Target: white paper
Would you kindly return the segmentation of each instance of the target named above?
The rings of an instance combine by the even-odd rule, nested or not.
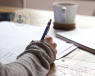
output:
[[[71,47],[63,51],[61,54],[57,55],[56,59],[58,59],[66,55],[71,52],[78,47],[74,46],[71,46]]]
[[[88,62],[84,61],[75,60],[69,59],[64,59],[64,62],[60,61],[56,61],[55,63],[55,67],[54,65],[53,70],[46,76],[95,76],[95,64],[94,66],[95,63]]]
[[[23,30],[13,29],[13,26],[12,28],[10,22],[1,22],[0,25],[0,61],[5,64],[9,63],[16,60],[16,57],[23,52],[29,43],[33,40],[40,40],[45,28],[35,26],[31,25],[30,24],[28,28]],[[49,33],[49,35],[53,37],[54,42],[57,43],[57,48],[58,54],[63,53],[65,52],[62,52],[67,50],[68,52],[72,51],[72,49],[68,51],[67,49],[71,47],[72,46],[74,45],[67,43],[66,42],[55,37],[55,33],[54,30],[50,30]]]
[[[57,34],[66,38],[69,40],[70,40],[78,44],[83,45],[92,49],[95,49],[95,34],[94,36],[95,32],[95,28],[81,29],[77,28],[77,29],[71,31],[65,32],[67,31],[63,32],[57,32]],[[81,46],[81,48],[82,48],[82,47]]]

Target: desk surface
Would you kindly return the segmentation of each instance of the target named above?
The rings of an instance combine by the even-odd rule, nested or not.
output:
[[[60,62],[58,61],[64,62],[65,60],[68,61],[69,60],[68,64],[69,62],[84,65],[86,64],[89,65],[88,63],[95,63],[95,56],[92,54],[85,51],[87,50],[83,50],[78,48],[77,49],[73,51],[73,52],[68,55],[64,57],[57,61]],[[31,20],[29,24],[32,25],[44,27],[46,27],[46,24],[49,19],[52,19],[54,23],[54,16],[53,11],[45,11],[41,10],[29,9],[25,9],[28,13],[30,16]],[[95,27],[95,17],[90,16],[76,15],[76,22],[75,20],[76,24],[76,29],[78,27],[79,28],[86,29],[87,28],[91,28]],[[4,11],[3,12],[7,9],[5,6],[4,8],[0,7],[0,12]],[[50,69],[52,70],[53,69],[54,71],[54,66]],[[15,8],[13,9],[12,7],[12,13]],[[8,12],[10,12],[9,9]],[[5,10],[3,9],[5,8]],[[53,24],[52,25],[53,27]],[[93,64],[92,65],[93,67]]]
[[[25,9],[29,14],[31,19],[30,23],[28,24],[33,25],[44,27],[46,27],[46,24],[49,19],[52,19],[54,23],[54,16],[53,11],[47,11],[39,10],[29,9]],[[83,50],[78,48],[79,49],[74,50],[73,52],[66,56],[67,57],[62,58],[62,60],[70,59],[82,61],[91,62],[95,63],[95,56],[92,54],[85,51],[87,50]],[[76,22],[75,20],[76,24],[76,27],[84,29],[88,28],[92,28],[95,27],[95,17],[91,16],[76,15]],[[0,10],[1,9],[3,8],[0,8]],[[1,13],[1,10],[0,11]],[[53,24],[52,25],[53,27]]]
[[[29,24],[33,25],[45,27],[48,20],[51,19],[52,19],[54,23],[54,16],[53,11],[48,11],[38,10],[30,9],[26,9],[26,11],[30,14],[31,18],[31,23]],[[85,51],[87,50],[83,50],[78,48],[78,49],[75,50],[71,53],[70,54],[63,58],[61,59],[75,59],[84,61],[95,62],[95,56],[87,52]],[[91,16],[77,15],[76,16],[76,22],[75,20],[76,24],[76,29],[78,27],[79,28],[86,29],[87,28],[91,28],[95,27],[95,17]],[[53,27],[53,24],[52,25]]]

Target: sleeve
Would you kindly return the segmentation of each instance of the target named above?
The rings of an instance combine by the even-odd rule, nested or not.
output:
[[[55,52],[53,50],[48,44],[43,41],[32,41],[26,48],[24,52],[18,56],[16,61],[8,64],[0,64],[0,74],[1,74],[0,76],[46,76],[50,69],[50,64],[52,64],[56,58]]]

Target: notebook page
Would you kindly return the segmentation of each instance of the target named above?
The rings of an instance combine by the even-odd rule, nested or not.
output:
[[[52,70],[47,76],[95,76],[95,64],[94,66],[95,63],[91,63],[89,62],[76,60],[70,59],[63,59],[66,61],[62,62],[62,60],[60,61],[55,61],[55,64]]]
[[[10,22],[1,22],[0,25],[0,52],[2,52],[2,54],[0,54],[0,59],[1,57],[0,61],[5,64],[8,63],[9,63],[16,60],[17,56],[23,52],[29,43],[33,40],[40,40],[41,37],[43,33],[45,28],[38,27],[36,26],[32,26],[30,25],[27,29],[23,30],[18,30],[14,29],[10,26]],[[68,43],[67,43],[64,41],[59,39],[54,36],[55,32],[54,34],[51,30],[49,34],[49,35],[53,37],[55,43],[57,43],[57,49],[59,54],[68,48],[69,48],[73,45]]]

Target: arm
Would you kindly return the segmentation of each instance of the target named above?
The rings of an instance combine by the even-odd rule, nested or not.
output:
[[[56,57],[54,50],[53,52],[53,48],[51,48],[51,46],[46,43],[47,41],[46,42],[42,41],[37,41],[39,42],[31,42],[27,47],[25,51],[26,52],[24,52],[20,55],[18,57],[16,61],[12,63],[4,65],[2,64],[0,64],[0,74],[1,74],[0,76],[46,76],[50,69],[50,64],[53,63],[54,59],[55,61],[55,55]]]

